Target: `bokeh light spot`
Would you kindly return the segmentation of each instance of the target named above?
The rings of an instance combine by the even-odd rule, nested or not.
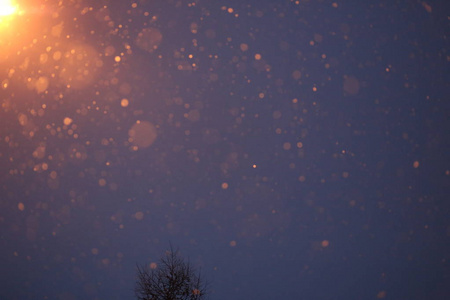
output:
[[[65,118],[64,119],[64,125],[68,126],[68,125],[72,124],[73,121],[74,120],[68,117],[67,117]]]
[[[135,146],[139,148],[147,148],[153,144],[157,137],[157,131],[155,126],[151,123],[147,121],[137,121],[128,132],[129,136],[129,141]]]
[[[127,107],[129,104],[129,100],[125,98],[121,100],[121,106],[123,107]]]
[[[343,89],[345,92],[351,95],[355,95],[358,94],[360,87],[360,85],[358,79],[352,76],[345,76],[344,78]]]
[[[152,52],[158,48],[161,42],[163,37],[161,33],[158,29],[154,28],[145,28],[140,31],[135,41],[136,45],[141,49],[150,52]]]
[[[141,220],[144,218],[144,213],[140,211],[138,212],[136,212],[134,216],[136,218],[134,219]]]

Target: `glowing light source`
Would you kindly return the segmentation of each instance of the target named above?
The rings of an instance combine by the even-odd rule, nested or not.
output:
[[[5,16],[7,16],[15,13],[17,9],[15,5],[13,4],[11,0],[0,0],[0,17]]]

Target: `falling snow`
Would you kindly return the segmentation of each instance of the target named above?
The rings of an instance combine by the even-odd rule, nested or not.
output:
[[[153,269],[171,242],[200,269],[210,284],[210,299],[450,299],[449,203],[448,106],[449,61],[448,22],[444,1],[405,1],[347,2],[291,0],[275,1],[194,1],[18,0],[0,8],[0,202],[1,299],[134,299],[135,264],[147,264]]]

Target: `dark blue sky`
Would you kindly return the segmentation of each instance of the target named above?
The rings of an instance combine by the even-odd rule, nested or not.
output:
[[[171,243],[198,268],[210,283],[210,299],[450,299],[449,154],[449,22],[447,1],[212,1],[202,0],[72,1],[18,1],[20,13],[0,19],[0,299],[134,299],[135,265],[156,262]]]

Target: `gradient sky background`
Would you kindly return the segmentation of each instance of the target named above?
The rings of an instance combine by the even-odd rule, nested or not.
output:
[[[450,299],[449,153],[449,5],[444,1],[308,1],[127,0],[17,1],[20,12],[0,19],[0,299],[134,299],[135,265],[156,262],[172,242],[210,281],[210,300],[280,299]]]

